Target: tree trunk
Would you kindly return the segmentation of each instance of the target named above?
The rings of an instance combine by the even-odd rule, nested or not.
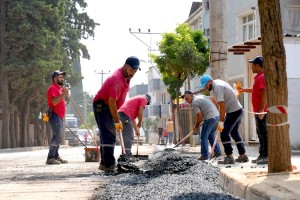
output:
[[[15,131],[16,131],[15,128],[15,122],[14,115],[15,117],[14,111],[11,111],[10,116],[10,134],[11,148],[13,148],[17,147],[17,143]]]
[[[261,30],[262,52],[264,60],[264,71],[265,77],[268,107],[275,106],[288,106],[287,74],[286,73],[286,59],[285,50],[282,37],[283,37],[281,17],[279,0],[267,0],[269,1],[259,0],[258,2],[261,21]],[[289,124],[278,126],[268,126],[268,172],[271,173],[292,171],[289,131]],[[269,111],[267,119],[267,124],[281,124],[289,121],[287,114],[276,114]]]
[[[8,80],[7,73],[5,69],[6,57],[6,47],[5,34],[6,28],[5,23],[6,13],[6,9],[5,0],[0,0],[0,64],[1,82],[2,112],[2,138],[0,138],[0,148],[9,148],[11,147],[10,143],[9,126],[10,121],[9,104],[8,82]]]
[[[193,129],[193,122],[192,118],[193,120],[192,113],[192,107],[190,103],[189,105],[189,131],[192,131]],[[187,72],[188,86],[188,90],[191,90],[190,77],[190,69],[191,68],[187,67]],[[192,135],[191,134],[189,138],[190,140],[190,146],[192,147],[196,146],[195,145],[193,134]]]
[[[21,111],[20,133],[21,133],[20,144],[21,147],[28,147],[29,143],[28,142],[28,128],[29,122],[28,117],[29,119],[29,104],[27,100],[25,102],[21,104],[23,108]]]
[[[213,79],[223,79],[221,80],[227,81],[226,69],[227,55],[227,43],[225,29],[225,24],[224,20],[226,16],[225,17],[226,5],[225,0],[209,0],[210,10],[210,66],[211,72],[210,72]]]
[[[19,147],[20,147],[20,123],[19,116],[15,111],[14,116],[14,122],[13,120],[14,124],[15,130],[16,146]]]
[[[41,129],[39,117],[39,111],[38,109],[34,109],[34,141],[35,141],[37,142],[32,145],[36,146],[34,145],[38,146],[41,136]]]

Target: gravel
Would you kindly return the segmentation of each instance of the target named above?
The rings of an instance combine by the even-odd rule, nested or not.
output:
[[[126,200],[139,199],[153,199],[188,200],[204,200],[225,199],[223,200],[240,199],[232,196],[221,189],[218,184],[219,169],[207,163],[197,160],[193,157],[181,155],[175,152],[160,152],[156,158],[145,162],[138,170],[135,170],[129,173],[124,173],[113,176],[106,176],[102,174],[104,179],[110,180],[105,189],[105,193],[101,189],[101,193],[96,191],[91,199],[111,200],[110,199]]]

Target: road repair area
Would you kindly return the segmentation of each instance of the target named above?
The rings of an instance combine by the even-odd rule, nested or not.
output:
[[[62,147],[60,151],[61,157],[69,161],[69,164],[53,165],[45,165],[48,149],[43,147],[25,148],[20,148],[8,150],[0,149],[0,199],[105,199],[173,199],[171,200],[191,199],[268,199],[279,190],[281,195],[288,194],[285,198],[278,198],[281,196],[276,196],[272,199],[297,199],[297,191],[293,191],[293,186],[300,183],[300,177],[296,170],[293,177],[287,174],[280,176],[271,176],[266,178],[267,165],[258,166],[250,162],[242,164],[238,164],[222,166],[217,165],[215,161],[208,163],[196,159],[199,155],[199,147],[181,147],[174,151],[164,151],[165,146],[153,145],[143,145],[139,147],[139,154],[144,155],[149,155],[149,160],[136,162],[135,164],[140,170],[132,173],[123,173],[116,175],[107,175],[98,170],[99,162],[85,162],[84,147]],[[299,157],[292,157],[292,164],[299,168],[300,161]],[[255,158],[257,149],[248,149],[250,159]],[[115,155],[117,159],[121,153],[121,146],[116,146]],[[267,183],[269,192],[260,189]],[[257,182],[260,178],[262,182]],[[277,180],[273,184],[272,180]],[[278,184],[281,180],[283,184]]]

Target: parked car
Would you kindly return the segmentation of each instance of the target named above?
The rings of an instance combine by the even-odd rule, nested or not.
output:
[[[79,139],[84,143],[85,142],[84,138],[84,134],[86,134],[87,132],[88,136],[87,141],[87,145],[92,145],[93,143],[92,137],[90,135],[87,129],[78,129],[78,133],[77,131]],[[92,132],[90,129],[90,133],[92,134]],[[81,143],[78,145],[82,145]]]

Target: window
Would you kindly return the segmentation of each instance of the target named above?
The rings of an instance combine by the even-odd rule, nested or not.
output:
[[[255,36],[255,15],[253,14],[251,14],[242,18],[243,34],[243,41],[246,41],[254,38]]]
[[[209,0],[205,0],[204,3],[205,7],[205,11],[208,11],[209,9]]]

